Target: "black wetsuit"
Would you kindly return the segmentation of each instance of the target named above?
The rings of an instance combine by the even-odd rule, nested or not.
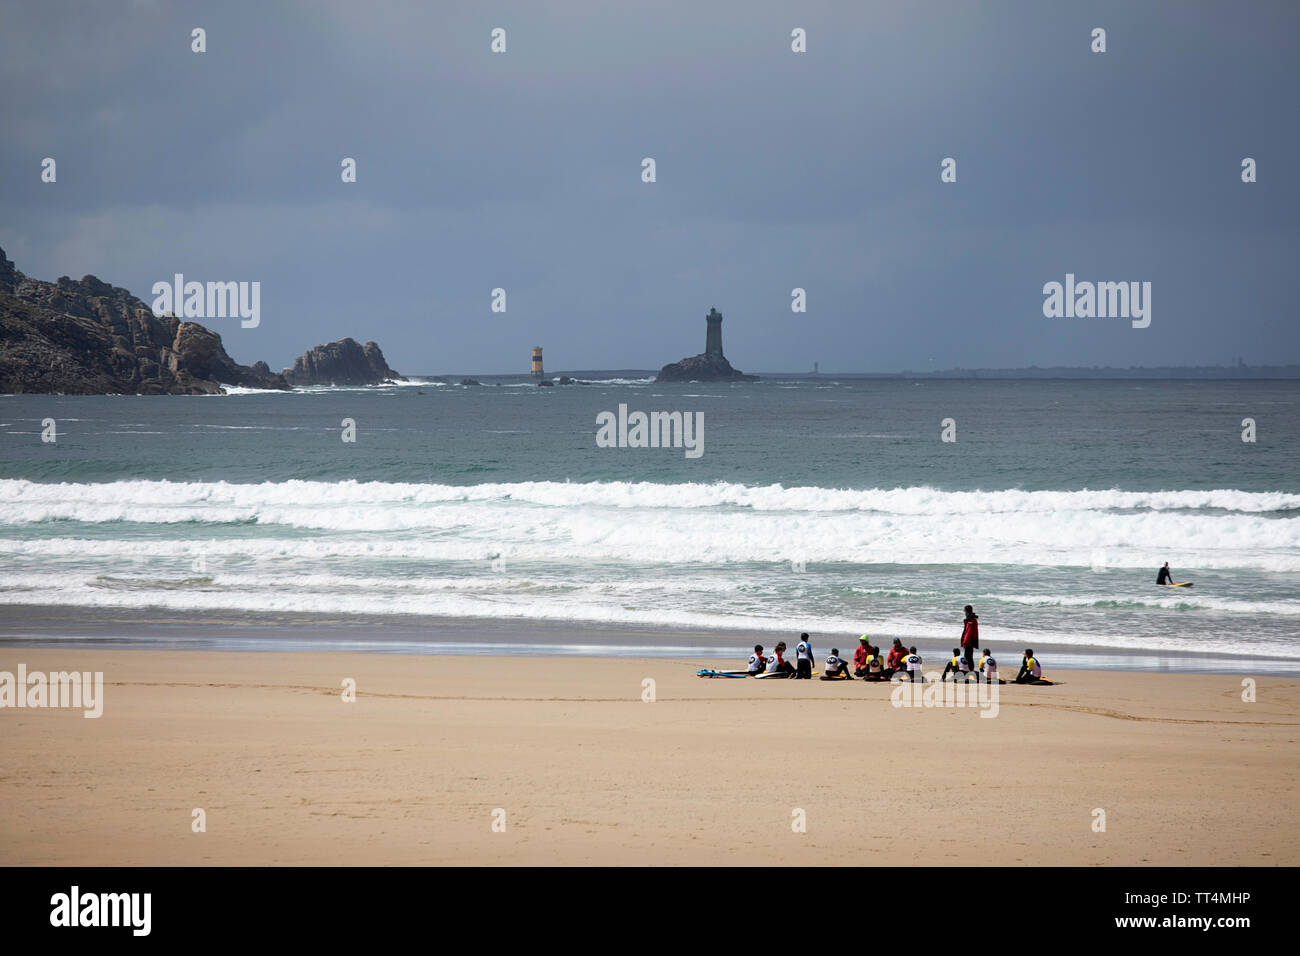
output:
[[[1166,585],[1172,582],[1172,574],[1168,567],[1162,567],[1159,572],[1157,580],[1157,585]]]

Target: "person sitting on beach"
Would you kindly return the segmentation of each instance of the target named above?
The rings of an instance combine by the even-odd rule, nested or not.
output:
[[[964,675],[967,680],[969,680],[970,672],[966,661],[962,655],[960,649],[954,648],[952,651],[952,657],[947,663],[941,677],[941,681],[946,681],[949,673],[953,673],[953,682],[957,682],[959,672]]]
[[[997,661],[992,657],[990,650],[985,650],[981,659],[980,666],[987,684],[1005,684],[1005,680],[1000,679],[998,676]]]
[[[868,644],[867,649],[865,680],[871,681],[888,680],[892,672],[885,667],[884,659],[880,654],[878,648]]]
[[[850,664],[839,656],[839,648],[832,648],[830,654],[825,661],[826,672],[821,676],[820,680],[835,680],[852,679],[848,669]]]
[[[906,669],[910,680],[924,682],[924,676],[922,672],[922,659],[917,652],[917,648],[913,646],[909,648],[909,652],[905,659]]]
[[[748,662],[748,674],[752,676],[761,673],[766,669],[767,659],[764,657],[762,645],[754,645],[754,651],[750,656]]]
[[[893,645],[887,657],[886,666],[891,672],[896,672],[902,669],[904,659],[907,655],[907,650],[903,647],[899,638],[895,638]]]
[[[864,634],[859,639],[860,643],[854,654],[853,664],[855,677],[863,678],[867,677],[870,657],[873,653],[868,636]]]
[[[1041,665],[1035,657],[1032,649],[1026,649],[1020,670],[1015,680],[1016,684],[1045,684],[1050,683],[1043,680]]]
[[[884,660],[880,654],[879,648],[871,646],[869,650],[866,679],[874,681],[889,681],[894,671],[884,666]]]
[[[796,679],[812,679],[812,670],[813,650],[808,633],[803,633],[799,642],[796,647],[797,663]]]
[[[774,647],[774,656],[767,659],[767,673],[787,677],[792,676],[795,672],[795,667],[783,658],[784,651],[788,648],[783,640]]]

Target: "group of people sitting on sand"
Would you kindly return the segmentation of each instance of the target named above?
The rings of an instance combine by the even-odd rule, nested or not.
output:
[[[832,648],[825,661],[825,670],[820,680],[850,680],[858,678],[868,681],[892,681],[895,676],[925,683],[922,667],[923,661],[915,646],[907,647],[896,637],[888,654],[882,658],[879,647],[873,645],[868,635],[863,634],[851,662],[841,657],[839,648]],[[978,617],[967,604],[960,648],[953,648],[940,680],[969,681],[972,674],[977,682],[1006,684],[998,675],[998,665],[990,650],[985,649],[976,664],[973,653],[978,647]],[[784,658],[788,648],[784,641],[778,642],[771,656],[766,655],[762,645],[756,645],[748,660],[747,674],[757,677],[812,679],[814,654],[809,634],[802,633],[796,647],[794,664]],[[1042,667],[1032,649],[1025,649],[1021,667],[1013,683],[1024,684],[1051,685],[1042,675]]]

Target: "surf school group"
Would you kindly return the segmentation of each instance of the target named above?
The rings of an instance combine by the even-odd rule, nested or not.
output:
[[[825,673],[819,675],[822,681],[860,680],[892,682],[895,677],[924,683],[923,661],[915,646],[904,647],[900,639],[896,637],[888,654],[882,657],[879,647],[872,644],[869,635],[863,633],[851,662],[841,657],[839,648],[833,647],[825,660]],[[802,633],[797,644],[794,664],[785,659],[787,644],[783,641],[778,642],[771,655],[766,654],[763,645],[755,645],[744,671],[701,670],[696,673],[702,677],[750,677],[768,679],[811,679],[819,674],[813,669],[814,651],[809,634]],[[978,615],[966,604],[960,648],[953,648],[940,680],[971,680],[1002,684],[1007,682],[998,676],[998,665],[990,650],[985,649],[977,663],[973,656],[979,648]],[[1014,683],[1047,686],[1053,683],[1043,677],[1041,664],[1032,648],[1026,648]]]

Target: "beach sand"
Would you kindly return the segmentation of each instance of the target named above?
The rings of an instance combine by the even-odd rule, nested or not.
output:
[[[9,649],[0,654],[0,670],[104,672],[103,717],[86,720],[80,710],[0,709],[0,865],[463,864],[920,864],[1175,865],[1300,864],[1300,809],[1297,799],[1300,680],[1260,677],[1254,703],[1242,702],[1242,677],[1069,670],[1051,672],[1059,687],[1001,687],[996,718],[981,717],[979,708],[894,708],[888,685],[696,678],[694,661],[546,657],[522,659],[378,654]],[[342,701],[344,679],[356,680],[356,703]],[[206,813],[206,833],[191,830],[195,807]],[[654,702],[642,700],[645,678],[654,680]],[[1105,832],[1094,831],[1095,810],[1105,811]],[[496,809],[504,811],[504,833],[492,829]],[[794,832],[797,809],[803,811],[807,832]]]

